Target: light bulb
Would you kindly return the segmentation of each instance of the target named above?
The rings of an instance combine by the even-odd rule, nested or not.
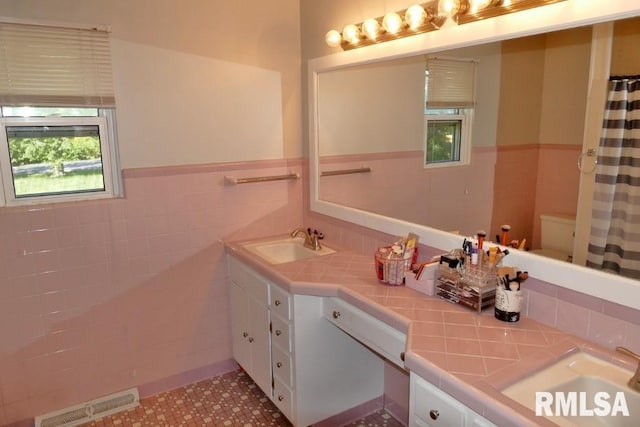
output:
[[[402,27],[403,23],[402,19],[397,13],[393,12],[389,12],[384,16],[383,21],[383,27],[387,32],[391,34],[395,34],[399,32]]]
[[[492,3],[492,0],[469,0],[471,13],[476,13],[482,9],[486,8],[486,7]]]
[[[325,41],[328,46],[332,47],[336,47],[340,46],[342,39],[342,37],[338,31],[334,30],[331,30],[326,33],[325,37]]]
[[[460,0],[439,0],[438,7],[438,16],[453,17],[458,13],[460,9]]]
[[[349,24],[344,27],[342,34],[343,39],[352,44],[357,44],[360,40],[360,33],[357,27],[358,26],[352,25],[354,24]]]
[[[426,19],[427,15],[423,7],[419,5],[413,5],[406,10],[405,15],[405,20],[409,27],[413,30],[423,25]]]
[[[371,40],[375,40],[380,32],[380,23],[375,19],[371,18],[366,20],[362,24],[362,31],[367,38]]]

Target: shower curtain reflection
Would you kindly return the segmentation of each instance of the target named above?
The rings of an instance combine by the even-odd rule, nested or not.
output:
[[[587,266],[619,274],[624,276],[640,279],[640,75],[634,76],[611,77],[609,91],[598,154],[591,231],[587,261]]]

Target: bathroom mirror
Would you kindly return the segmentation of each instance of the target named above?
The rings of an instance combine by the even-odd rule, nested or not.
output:
[[[321,200],[468,236],[480,229],[488,230],[490,241],[502,224],[511,224],[511,238],[521,241],[529,248],[540,248],[539,223],[532,219],[541,212],[575,216],[580,176],[575,163],[581,152],[589,74],[591,26],[437,52],[437,58],[475,63],[476,105],[465,117],[470,129],[460,126],[462,135],[469,134],[469,141],[461,136],[462,144],[469,143],[469,164],[445,163],[425,164],[425,117],[424,113],[425,71],[429,54],[349,67],[322,73],[318,76],[318,148],[320,169],[319,196]],[[556,114],[559,108],[571,113]]]
[[[497,18],[489,25],[485,22],[444,30],[391,43],[315,59],[310,62],[311,209],[392,234],[405,234],[407,230],[419,230],[426,244],[445,249],[457,246],[462,239],[448,232],[458,231],[469,236],[480,227],[491,233],[503,222],[527,231],[521,234],[538,246],[539,225],[524,222],[494,193],[503,178],[493,173],[496,162],[495,141],[505,137],[497,126],[499,111],[485,106],[497,103],[501,84],[515,90],[514,82],[505,82],[492,58],[500,55],[501,41],[517,51],[518,44],[540,40],[539,34],[557,31],[556,41],[561,44],[564,36],[585,41],[587,62],[591,43],[591,23],[638,15],[638,8],[627,5],[604,16],[579,2],[552,7],[557,10],[563,8],[562,13],[544,14],[544,19],[534,16],[539,10]],[[477,59],[478,63],[478,103],[474,113],[474,157],[484,156],[483,168],[453,172],[452,167],[429,170],[430,179],[417,181],[415,175],[423,171],[422,136],[416,130],[412,140],[405,135],[422,126],[422,94],[409,98],[403,90],[409,83],[410,69],[424,67],[424,56],[435,55]],[[640,296],[639,282],[524,253],[517,253],[518,265],[530,265],[538,278],[639,309],[638,298],[630,300],[628,290]],[[579,176],[575,163],[581,152],[585,109],[571,117],[571,127],[554,125],[556,132],[567,132],[557,138],[563,142],[554,148],[553,158],[561,157],[567,173],[566,187],[572,187],[572,200],[566,197],[562,200],[576,205]],[[385,75],[394,83],[362,90],[355,101],[341,87],[354,87],[353,82],[361,82],[365,72],[377,75],[376,79],[387,82]],[[512,113],[506,132],[527,132],[528,121],[519,121]],[[373,171],[390,170],[392,178],[373,184],[372,173],[365,171],[370,167]],[[416,172],[392,168],[397,160],[415,162]],[[416,208],[420,201],[427,205],[442,205],[438,214]],[[603,279],[620,283],[614,293],[608,285],[606,292],[597,282]],[[359,170],[363,172],[319,177],[320,172]],[[579,71],[585,87],[589,71],[588,62]],[[375,142],[372,135],[384,135],[381,140],[394,141],[393,146]],[[512,204],[522,203],[532,192],[523,191],[520,198]],[[324,120],[331,115],[340,119],[328,125]],[[350,144],[343,137],[347,132],[354,136]],[[345,126],[361,123],[366,125],[350,129],[339,125]],[[413,92],[420,90],[419,82],[413,84]],[[543,213],[551,208],[538,208],[537,214]],[[510,170],[526,169],[525,163]],[[502,186],[504,192],[513,193],[513,189]],[[519,87],[525,95],[530,86]],[[543,28],[535,22],[547,22]],[[339,97],[333,108],[327,107]],[[530,81],[523,75],[519,81]],[[564,188],[559,194],[570,194]]]

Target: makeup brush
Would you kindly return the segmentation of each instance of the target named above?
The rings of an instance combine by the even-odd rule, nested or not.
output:
[[[481,251],[483,250],[483,243],[486,237],[486,231],[482,230],[478,230],[477,232],[478,250]]]

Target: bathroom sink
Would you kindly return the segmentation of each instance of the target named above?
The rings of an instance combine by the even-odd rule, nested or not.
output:
[[[563,359],[523,379],[504,389],[502,393],[534,411],[538,405],[538,415],[544,416],[560,426],[578,426],[582,427],[597,426],[640,426],[640,394],[627,386],[627,383],[634,373],[607,361],[583,352],[578,352]],[[630,416],[624,416],[623,403]],[[575,402],[565,403],[574,398]],[[564,399],[565,409],[561,408]],[[575,408],[575,413],[570,411]]]
[[[304,246],[304,239],[300,238],[281,238],[274,240],[254,243],[250,243],[243,245],[244,248],[266,260],[272,264],[278,264],[296,261],[330,254],[336,251],[323,245],[320,250],[312,250]]]

